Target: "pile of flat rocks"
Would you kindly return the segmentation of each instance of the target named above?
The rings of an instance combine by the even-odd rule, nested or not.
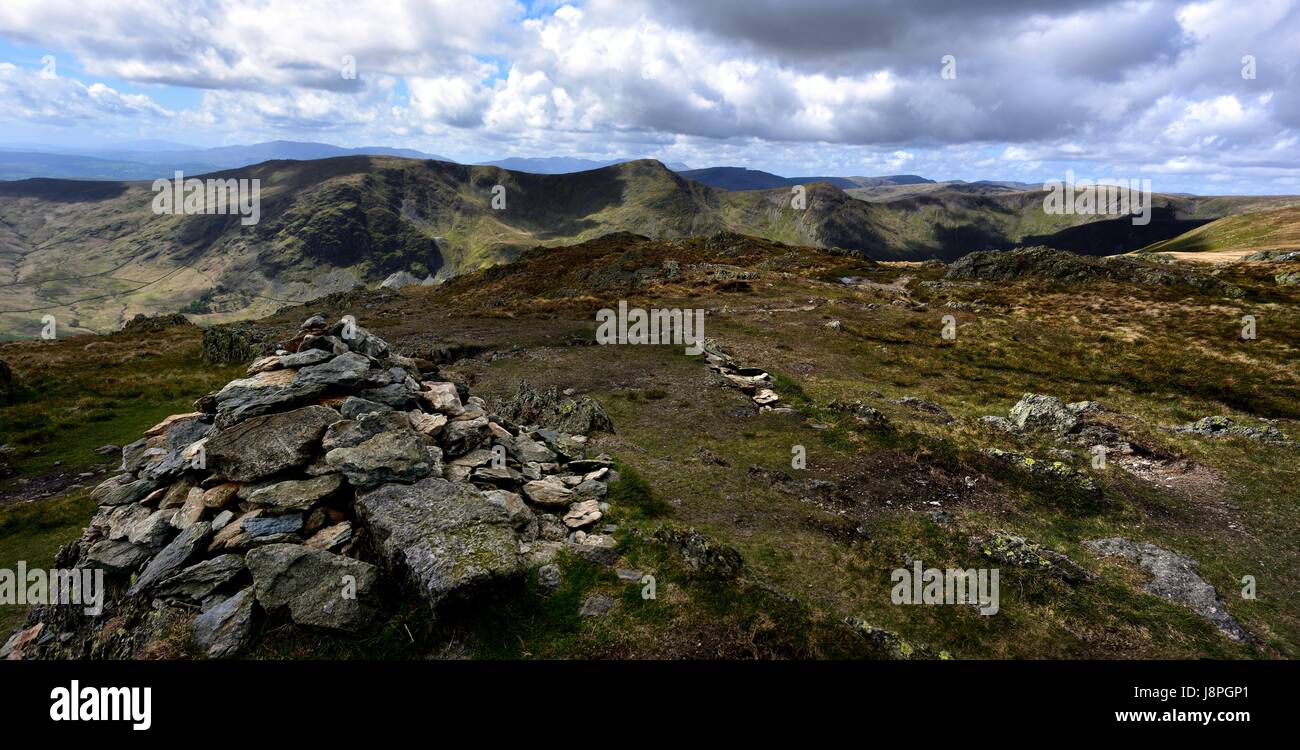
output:
[[[710,369],[724,378],[730,386],[739,390],[746,394],[762,412],[773,412],[789,414],[798,413],[790,406],[782,402],[780,396],[774,389],[771,374],[758,368],[740,366],[711,339],[705,342],[703,354]]]
[[[532,425],[517,425],[492,413],[461,384],[425,378],[413,360],[391,351],[386,342],[347,319],[332,325],[318,315],[306,321],[297,336],[248,368],[247,376],[197,400],[194,412],[169,416],[123,450],[122,470],[91,493],[99,508],[84,536],[59,552],[59,567],[102,568],[115,587],[98,624],[145,601],[150,608],[188,608],[197,647],[212,657],[230,656],[246,648],[259,618],[284,614],[296,625],[358,633],[373,625],[388,595],[421,596],[434,610],[450,599],[463,598],[551,562],[561,548],[608,565],[617,558],[611,526],[602,525],[608,483],[617,475],[607,457],[587,458],[584,437]],[[64,606],[35,609],[27,624],[46,640],[72,642]]]

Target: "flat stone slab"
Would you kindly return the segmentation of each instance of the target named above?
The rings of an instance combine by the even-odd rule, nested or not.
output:
[[[206,456],[209,468],[217,475],[236,482],[251,482],[306,464],[312,459],[329,424],[341,420],[341,414],[325,406],[313,405],[282,413],[250,418],[229,429],[222,430],[210,438],[206,445]]]
[[[369,531],[389,565],[403,573],[410,584],[422,594],[434,608],[448,598],[520,574],[522,567],[510,513],[503,506],[492,502],[472,486],[453,483],[439,478],[428,478],[410,485],[388,484],[359,495],[356,506],[361,522]]]

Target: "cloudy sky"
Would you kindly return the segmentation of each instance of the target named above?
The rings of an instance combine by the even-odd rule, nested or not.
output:
[[[1300,0],[1121,1],[1103,0],[599,0],[565,3],[500,0],[2,0],[0,15],[0,144],[91,145],[149,138],[208,147],[279,139],[412,147],[470,163],[512,156],[654,157],[695,166],[741,165],[790,176],[916,173],[934,178],[1043,181],[1072,170],[1085,177],[1150,178],[1156,190],[1208,193],[1300,193]],[[1250,55],[1255,76],[1242,75]]]

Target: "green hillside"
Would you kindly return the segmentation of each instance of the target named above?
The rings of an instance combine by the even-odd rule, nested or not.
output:
[[[1225,217],[1166,241],[1155,243],[1141,250],[1143,252],[1206,252],[1239,251],[1259,252],[1270,251],[1300,251],[1300,205],[1283,208]]]

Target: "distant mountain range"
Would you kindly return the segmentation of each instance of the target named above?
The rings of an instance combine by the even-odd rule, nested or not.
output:
[[[312,160],[355,155],[388,156],[459,163],[447,156],[412,149],[377,146],[346,148],[324,143],[279,140],[253,144],[205,148],[163,140],[149,139],[116,143],[96,148],[60,147],[26,143],[0,145],[0,181],[38,178],[110,180],[148,180],[171,177],[178,170],[191,176],[278,160]],[[927,192],[938,187],[969,185],[969,192],[987,193],[1013,189],[1038,189],[1032,184],[984,181],[975,183],[940,182],[916,175],[786,177],[762,171],[728,166],[694,169],[680,162],[667,162],[664,166],[696,182],[727,191],[765,190],[802,184],[825,183],[844,190],[866,192],[854,196],[869,200]],[[556,156],[548,157],[512,157],[474,164],[534,174],[564,174],[588,171],[637,160],[633,158],[598,160],[574,157]]]
[[[177,169],[191,175],[242,167],[277,159],[308,160],[355,155],[391,156],[449,161],[446,157],[411,149],[384,147],[345,148],[323,143],[282,141],[210,148],[196,148],[180,144],[153,140],[128,142],[98,149],[16,147],[0,148],[0,180],[13,180],[37,177],[73,179],[140,180],[170,177]]]
[[[636,159],[621,159],[602,161],[569,157],[544,157],[534,158],[513,157],[485,163],[484,166],[494,166],[513,171],[541,174],[562,174],[588,171],[631,161]],[[664,164],[670,169],[680,172],[691,169],[686,165],[676,161]]]
[[[709,168],[679,171],[684,177],[713,187],[731,191],[763,190],[822,182],[843,189],[897,185],[934,184],[936,181],[915,175],[897,175],[878,177],[844,177],[834,176],[784,177],[767,172],[738,167],[713,167]]]
[[[169,177],[178,170],[190,175],[248,166],[272,160],[311,160],[354,155],[391,156],[457,163],[449,157],[410,149],[378,146],[346,148],[324,143],[279,140],[255,144],[205,148],[159,140],[135,140],[98,148],[53,147],[36,144],[0,144],[0,181],[36,178],[115,180],[142,180]],[[570,157],[511,157],[482,164],[536,174],[559,174],[593,170],[635,159],[595,160]],[[675,170],[689,170],[689,165],[671,162],[668,167]]]
[[[1126,218],[1045,214],[1042,191],[1019,191],[1003,186],[935,183],[914,178],[871,178],[885,183],[844,189],[823,181],[808,181],[805,207],[794,209],[788,185],[766,190],[724,190],[683,176],[655,160],[639,160],[575,173],[545,174],[393,156],[354,155],[310,160],[276,160],[214,173],[220,178],[255,178],[261,181],[260,222],[244,227],[237,215],[153,213],[154,194],[148,182],[40,179],[0,182],[0,334],[31,335],[43,311],[53,311],[67,331],[112,331],[136,313],[185,311],[209,322],[260,315],[285,305],[379,281],[397,271],[443,278],[514,259],[527,247],[566,245],[621,231],[670,240],[730,231],[796,246],[831,247],[881,260],[952,259],[973,251],[1039,244],[1090,254],[1126,252],[1169,239],[1218,217],[1300,203],[1300,198],[1156,196],[1152,223],[1136,227]],[[859,192],[927,190],[866,201]],[[505,187],[505,205],[492,205],[497,186]]]

